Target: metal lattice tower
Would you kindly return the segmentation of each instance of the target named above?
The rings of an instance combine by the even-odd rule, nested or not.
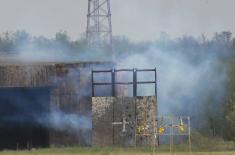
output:
[[[106,47],[112,50],[112,30],[111,15],[110,4],[110,0],[88,0],[88,6],[87,25],[87,30],[86,35],[88,43],[90,47]]]

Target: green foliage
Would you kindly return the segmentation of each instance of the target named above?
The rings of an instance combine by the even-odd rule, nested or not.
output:
[[[231,151],[235,150],[235,143],[231,141],[225,141],[220,137],[211,137],[205,136],[196,130],[195,131],[193,128],[191,137],[192,145],[192,150],[195,151],[226,151]]]
[[[235,141],[235,60],[232,60],[230,67],[230,74],[229,78],[230,78],[228,86],[229,91],[227,100],[226,115],[225,113],[226,119],[226,123],[225,138],[231,140]]]

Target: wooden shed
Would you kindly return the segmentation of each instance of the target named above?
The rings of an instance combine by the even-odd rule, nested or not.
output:
[[[28,62],[6,61],[0,61],[0,136],[2,140],[0,143],[0,149],[20,149],[36,147],[64,146],[69,145],[80,145],[82,146],[91,144],[91,69],[108,67],[112,67],[113,64],[109,62]]]

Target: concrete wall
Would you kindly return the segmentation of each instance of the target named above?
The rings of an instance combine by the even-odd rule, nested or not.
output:
[[[128,97],[92,97],[92,125],[93,123],[92,132],[92,145],[97,146],[105,146],[109,145],[124,146],[150,146],[154,144],[154,130],[156,115],[156,97],[150,96],[152,97],[134,97],[136,98]],[[120,125],[112,125],[113,122],[123,122],[123,118],[124,116],[129,123],[126,127],[126,133],[122,132],[124,126]],[[141,129],[141,132],[137,132],[137,128],[147,128],[145,129]]]

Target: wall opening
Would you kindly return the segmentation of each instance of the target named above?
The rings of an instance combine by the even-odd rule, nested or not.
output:
[[[34,148],[49,147],[49,131],[45,122],[41,122],[44,116],[49,113],[50,97],[50,87],[9,87],[5,88],[0,88],[0,135],[1,139],[0,144],[0,149],[23,149]]]

